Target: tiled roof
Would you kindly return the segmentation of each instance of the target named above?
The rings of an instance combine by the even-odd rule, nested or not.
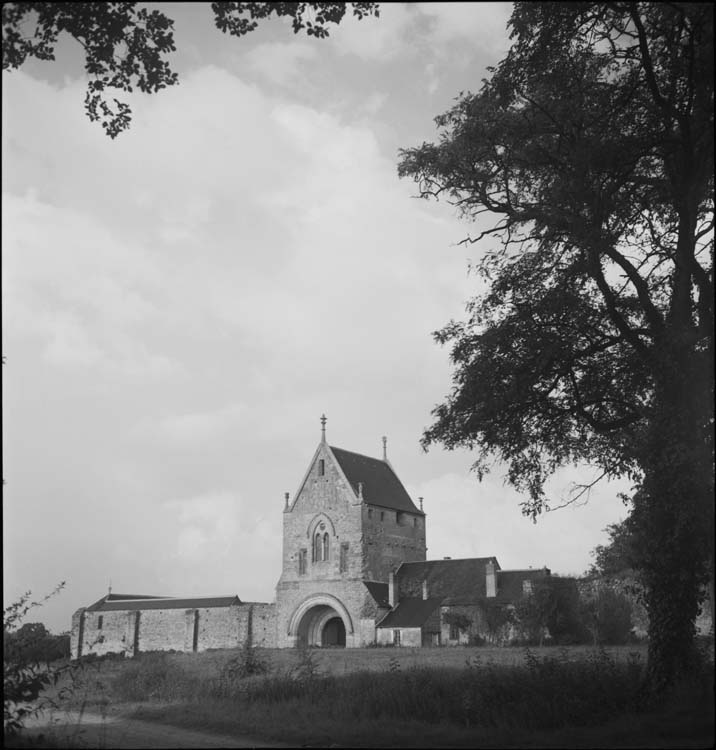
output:
[[[422,514],[414,504],[398,477],[387,462],[331,446],[331,450],[348,480],[356,493],[358,493],[358,484],[362,483],[362,494],[365,502],[400,511],[404,511],[417,514]]]
[[[421,627],[435,610],[441,606],[441,598],[433,598],[428,599],[416,598],[409,598],[403,599],[398,603],[397,607],[387,614],[385,618],[378,623],[377,627],[384,628],[415,627]]]
[[[131,595],[125,599],[115,599],[112,594],[112,598],[106,597],[86,609],[90,611],[114,611],[164,609],[197,609],[223,607],[242,604],[238,596],[186,598],[171,598],[167,597],[149,598]]]
[[[404,597],[421,596],[423,580],[427,581],[428,597],[440,597],[444,604],[454,604],[473,603],[486,597],[486,564],[492,560],[499,571],[499,564],[494,557],[455,559],[403,563],[397,571],[396,578],[400,601]]]
[[[364,581],[364,584],[379,607],[389,607],[388,594],[388,584],[377,582]]]

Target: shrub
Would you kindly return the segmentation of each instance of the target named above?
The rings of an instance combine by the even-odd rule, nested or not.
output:
[[[67,639],[63,636],[51,636],[41,623],[21,624],[28,612],[59,592],[65,586],[62,582],[55,590],[39,601],[31,601],[31,592],[27,592],[16,602],[4,609],[4,688],[3,692],[4,714],[4,731],[7,736],[16,737],[24,727],[26,719],[47,707],[56,705],[55,701],[41,694],[46,688],[57,684],[61,677],[69,673],[72,678],[78,667],[65,663],[55,667],[49,664],[65,655],[64,648]],[[62,689],[58,698],[65,698],[67,689]]]

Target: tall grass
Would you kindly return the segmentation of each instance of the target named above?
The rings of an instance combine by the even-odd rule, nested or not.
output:
[[[638,657],[619,662],[604,651],[598,651],[586,658],[570,662],[565,651],[556,656],[539,658],[527,650],[521,666],[483,665],[473,659],[461,669],[412,667],[404,671],[394,667],[383,673],[365,671],[342,675],[321,675],[304,667],[258,675],[245,676],[240,669],[224,670],[216,676],[192,674],[179,662],[161,654],[149,654],[125,665],[113,681],[112,690],[116,700],[131,702],[195,702],[228,701],[239,707],[281,706],[289,714],[294,711],[317,710],[334,720],[363,721],[383,719],[420,721],[432,724],[447,723],[467,727],[521,727],[527,729],[546,729],[599,724],[618,715],[638,710],[643,706],[643,667]]]

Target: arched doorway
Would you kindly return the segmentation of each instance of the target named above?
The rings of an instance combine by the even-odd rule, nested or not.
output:
[[[327,621],[323,627],[322,636],[322,646],[333,647],[345,647],[346,643],[346,633],[344,624],[340,617],[333,617]]]
[[[289,622],[288,635],[296,639],[292,642],[299,646],[313,646],[346,647],[348,634],[353,634],[352,623],[350,616],[342,603],[335,597],[323,594],[311,596],[296,608]]]

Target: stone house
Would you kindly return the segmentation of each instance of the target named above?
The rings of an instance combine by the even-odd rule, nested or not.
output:
[[[501,603],[513,596],[513,580],[530,580],[549,571],[501,571],[495,558],[426,561],[426,514],[411,499],[387,458],[385,437],[382,458],[373,458],[327,444],[324,416],[322,420],[321,438],[293,500],[287,492],[284,499],[282,565],[274,603],[242,602],[238,596],[186,598],[110,594],[73,614],[71,641],[72,658],[89,654],[122,653],[129,656],[148,650],[201,651],[210,648],[234,648],[247,643],[258,646],[289,647],[300,645],[357,647],[399,641],[401,645],[433,645],[465,642],[471,633],[449,627],[450,611],[470,611],[475,632],[485,631],[485,602]]]
[[[497,642],[512,635],[509,626],[502,618],[492,616],[499,610],[506,611],[514,608],[515,603],[532,592],[533,584],[548,577],[550,573],[549,569],[501,570],[496,557],[483,558],[451,559],[403,563],[389,579],[389,602],[392,608],[376,625],[376,642],[380,645],[413,646],[462,645],[481,639]]]

